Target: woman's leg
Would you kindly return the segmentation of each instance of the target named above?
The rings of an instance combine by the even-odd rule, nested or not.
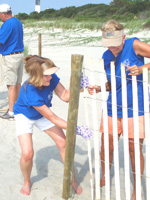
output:
[[[105,149],[104,145],[105,147],[104,142],[104,133],[102,133],[101,140],[101,144],[102,142],[101,147],[101,160],[102,174],[102,178],[100,182],[100,186],[103,187],[105,184]],[[109,134],[109,167],[111,170],[111,167],[113,159],[113,152],[114,148],[113,143],[113,135]]]
[[[131,162],[133,175],[134,181],[134,186],[133,193],[131,199],[134,200],[136,199],[136,182],[135,167],[135,158],[134,143],[134,139],[129,139],[129,150]],[[143,145],[143,139],[141,139],[139,140],[140,146],[139,145],[140,151],[140,164],[141,174],[141,178],[142,178],[144,167],[144,159],[142,151]]]
[[[32,169],[33,161],[33,155],[34,155],[32,139],[32,134],[28,133],[27,134],[23,134],[19,136],[18,137],[21,148],[21,153],[20,166],[24,179],[24,184],[20,192],[25,195],[29,195],[30,193],[30,177]]]
[[[44,131],[54,140],[54,141],[60,152],[61,158],[64,163],[65,157],[65,148],[66,138],[64,133],[62,129],[56,126],[55,126],[51,128]],[[82,188],[79,186],[78,185],[75,178],[75,174],[74,172],[73,179],[73,187],[77,194],[81,194],[82,192]]]

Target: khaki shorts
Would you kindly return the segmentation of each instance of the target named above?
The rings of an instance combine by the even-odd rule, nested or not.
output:
[[[139,121],[139,137],[140,139],[145,138],[145,134],[144,121],[144,116],[140,116],[138,117]],[[134,138],[134,124],[132,116],[131,118],[128,118],[128,138]],[[117,118],[117,121],[118,133],[120,136],[121,132],[123,136],[123,118]],[[108,116],[108,128],[109,134],[113,134],[113,122],[112,117]],[[103,114],[101,120],[100,132],[104,133],[103,120]]]
[[[23,67],[24,63],[23,62],[24,54],[22,53],[18,54],[16,54],[10,55],[2,56],[1,63],[1,74],[2,84],[11,85],[16,85],[17,83],[21,83],[22,81],[23,71]]]

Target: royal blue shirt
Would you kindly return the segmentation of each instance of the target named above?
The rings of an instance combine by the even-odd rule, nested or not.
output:
[[[13,108],[14,115],[21,114],[25,115],[28,118],[32,120],[36,120],[42,118],[43,116],[32,106],[36,106],[38,107],[44,105],[45,105],[48,107],[52,107],[52,103],[51,103],[53,96],[53,92],[57,85],[59,81],[60,80],[56,74],[54,74],[53,73],[52,78],[50,81],[50,85],[48,86],[44,86],[44,88],[42,90],[38,88],[33,86],[33,85],[28,83],[27,81],[22,85],[18,99]]]
[[[111,75],[110,62],[114,60],[115,65],[116,81],[116,86],[117,106],[117,117],[123,117],[122,110],[122,94],[123,90],[122,92],[121,74],[121,63],[125,64],[125,68],[127,69],[127,66],[131,66],[135,65],[140,66],[144,65],[144,58],[141,56],[136,55],[133,46],[134,39],[139,40],[138,38],[132,38],[126,40],[123,48],[116,58],[114,56],[110,50],[107,50],[103,55],[105,70],[107,74],[107,78],[110,83],[111,83]],[[133,117],[133,104],[132,85],[132,76],[128,74],[131,71],[126,71],[127,92],[127,101],[128,113],[128,117]],[[143,75],[141,74],[136,77],[137,78],[138,96],[138,102],[139,116],[144,115],[144,109],[143,90]],[[109,95],[107,100],[107,104],[108,114],[110,116],[112,116],[112,93],[110,90]]]
[[[6,20],[2,25],[0,29],[0,54],[5,55],[7,55],[14,52],[24,51],[23,38],[23,29],[22,24],[17,18],[13,17],[11,18]]]

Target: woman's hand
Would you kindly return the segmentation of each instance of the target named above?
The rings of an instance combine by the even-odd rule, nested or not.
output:
[[[130,71],[129,74],[130,75],[136,76],[142,73],[143,71],[143,70],[142,66],[138,67],[137,65],[132,65],[134,66],[129,67],[131,66],[128,66],[126,71]]]
[[[90,95],[93,95],[94,91],[95,88],[96,92],[97,93],[101,91],[101,87],[96,85],[93,86],[91,85],[88,86],[88,91]]]

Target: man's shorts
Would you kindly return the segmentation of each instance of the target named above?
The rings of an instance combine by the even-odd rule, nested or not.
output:
[[[145,133],[144,120],[144,116],[140,116],[138,117],[139,121],[139,137],[140,139],[145,138]],[[134,138],[134,122],[132,117],[130,118],[128,118],[128,138]],[[118,136],[119,135],[122,133],[123,136],[123,118],[117,118]],[[108,130],[109,134],[112,134],[113,136],[113,121],[112,117],[108,116]],[[102,116],[101,121],[100,132],[103,133],[104,133],[103,118],[103,113]]]
[[[17,114],[16,116],[15,114],[16,128],[16,132],[17,136],[27,133],[33,134],[33,128],[34,124],[37,128],[39,128],[40,131],[43,131],[53,127],[54,126],[56,125],[54,124],[50,121],[44,117],[41,118],[37,120],[31,120],[27,118],[27,117],[22,114]]]
[[[24,61],[23,63],[24,54],[22,53],[19,54],[15,54],[11,55],[2,56],[1,69],[2,84],[11,85],[15,85],[22,82],[23,70]]]

